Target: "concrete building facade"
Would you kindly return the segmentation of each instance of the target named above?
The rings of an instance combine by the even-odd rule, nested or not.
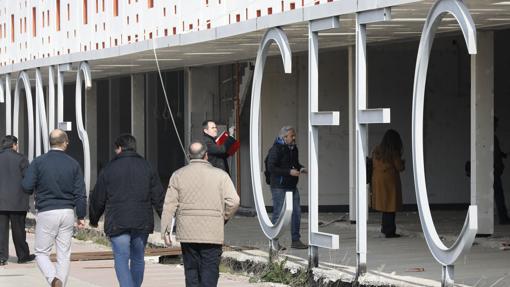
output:
[[[158,157],[158,141],[151,136],[165,137],[152,122],[165,113],[160,101],[162,94],[153,54],[149,46],[162,46],[150,39],[167,40],[167,48],[158,50],[161,65],[171,63],[171,68],[164,75],[170,99],[175,99],[180,131],[186,140],[199,136],[201,120],[214,117],[222,125],[233,125],[237,86],[249,80],[249,67],[255,55],[229,62],[228,56],[237,57],[237,50],[253,50],[260,35],[259,29],[247,35],[252,43],[244,43],[245,39],[225,38],[233,43],[209,52],[189,52],[188,58],[203,58],[200,64],[177,58],[171,47],[176,38],[192,37],[212,29],[242,29],[253,21],[262,22],[285,17],[305,8],[337,8],[340,1],[255,1],[249,5],[234,4],[227,1],[203,1],[194,5],[178,1],[62,1],[2,1],[2,34],[0,38],[2,75],[10,74],[12,91],[17,71],[41,67],[46,95],[49,91],[47,65],[57,65],[89,59],[92,70],[93,87],[85,102],[95,97],[97,102],[84,105],[86,124],[90,125],[97,116],[96,131],[88,129],[88,133],[101,135],[102,140],[96,143],[98,150],[94,152],[99,168],[111,157],[111,142],[120,132],[132,132],[143,137],[142,151],[155,161],[159,158],[162,175],[173,170],[164,165],[169,160]],[[446,32],[434,44],[429,72],[426,125],[427,157],[426,164],[430,187],[431,204],[466,204],[469,200],[469,181],[462,166],[469,157],[469,126],[470,60],[464,44],[453,23],[448,19],[442,27]],[[421,18],[395,18],[399,24],[382,24],[369,30],[369,68],[369,105],[393,107],[392,124],[370,127],[370,147],[375,146],[387,127],[399,130],[403,136],[407,159],[411,159],[410,117],[412,74],[418,42],[412,35],[419,32],[400,32],[398,26],[417,26]],[[297,127],[299,145],[304,152],[307,146],[306,127],[307,54],[298,50],[294,54],[295,65],[292,74],[284,76],[278,57],[270,59],[265,72],[264,93],[270,94],[263,101],[263,150],[269,148],[281,125],[289,124]],[[321,206],[335,206],[339,208],[349,205],[348,180],[348,125],[321,129]],[[355,33],[339,31],[320,35],[325,43],[320,59],[320,106],[347,112],[349,91],[348,46]],[[495,114],[501,118],[500,136],[503,147],[510,141],[510,133],[504,111],[506,90],[504,61],[495,60]],[[73,122],[74,75],[65,75],[65,118]],[[504,59],[507,34],[503,24],[494,29],[494,57]],[[403,174],[404,203],[413,205],[415,201],[411,165]],[[495,7],[503,12],[507,6],[477,1],[466,1],[466,5]],[[168,158],[175,158],[174,169],[184,163],[182,153],[167,151]],[[239,126],[243,135],[248,118],[242,115],[249,112],[244,101]],[[399,39],[385,40],[390,36],[377,32],[392,29]],[[289,34],[300,30],[299,24],[283,26]],[[128,53],[118,49],[134,50],[128,65],[121,55]],[[297,47],[306,34],[296,37],[288,36]],[[207,43],[207,37],[196,36],[195,43]],[[348,123],[348,112],[341,113],[341,123]],[[416,1],[425,10],[431,1]],[[300,182],[300,190],[306,190],[306,179]],[[473,8],[481,14],[490,8]],[[348,13],[344,22],[353,22]],[[241,187],[249,189],[249,179]],[[506,173],[503,178],[506,183],[510,178]],[[403,4],[414,1],[393,1]],[[156,112],[151,104],[162,109]],[[411,6],[408,11],[420,11]],[[5,133],[5,125],[1,125],[1,131]],[[269,206],[271,197],[265,196]]]
[[[166,182],[173,171],[185,164],[185,154],[181,147],[201,134],[200,123],[205,119],[215,119],[224,129],[234,125],[242,144],[240,152],[230,162],[244,209],[253,210],[251,173],[249,160],[250,95],[255,57],[265,30],[280,26],[288,37],[292,54],[292,73],[285,75],[278,50],[271,48],[262,83],[261,148],[266,153],[282,125],[295,125],[303,164],[308,167],[308,22],[333,17],[338,18],[339,26],[319,34],[319,110],[340,111],[340,125],[319,127],[319,205],[322,210],[349,210],[354,220],[353,147],[352,113],[355,84],[356,15],[389,8],[392,16],[384,21],[367,24],[367,108],[391,108],[391,123],[370,125],[368,129],[368,152],[378,143],[387,128],[397,129],[403,137],[407,168],[402,177],[404,204],[415,209],[416,199],[412,160],[412,131],[413,83],[419,40],[427,14],[436,1],[400,0],[370,1],[331,0],[240,1],[218,0],[188,1],[130,0],[42,0],[0,1],[0,103],[0,134],[13,133],[13,118],[19,118],[19,135],[24,153],[29,153],[29,137],[35,137],[34,155],[44,152],[43,139],[39,126],[30,129],[30,112],[35,122],[43,121],[40,106],[45,108],[48,129],[66,122],[72,133],[70,153],[90,171],[89,188],[93,188],[97,174],[113,154],[112,144],[117,134],[130,132],[139,140],[139,151],[156,166],[162,180]],[[467,0],[463,2],[471,14],[477,29],[478,59],[470,55],[455,17],[446,16],[439,26],[428,68],[424,117],[424,153],[429,203],[436,208],[466,208],[474,201],[470,188],[476,185],[480,223],[485,229],[478,232],[488,234],[493,232],[492,165],[492,117],[497,114],[501,122],[497,134],[504,150],[510,150],[510,115],[504,111],[509,104],[508,61],[510,6],[506,1]],[[471,181],[465,174],[464,166],[473,153],[472,140],[487,138],[475,148],[483,156],[477,162],[478,182]],[[82,87],[83,98],[76,97],[76,77],[87,72],[78,70],[85,62],[91,77],[90,87]],[[308,206],[308,178],[303,178],[299,185],[303,205]],[[87,149],[76,118],[78,105],[83,113],[82,119],[88,140]],[[510,175],[505,171],[503,180],[508,205],[510,201]],[[12,109],[17,82],[19,86],[19,113]],[[272,206],[268,186],[264,190],[265,204]],[[474,101],[472,95],[482,93],[480,102]],[[17,80],[23,71],[28,81]],[[483,112],[474,117],[473,106]]]

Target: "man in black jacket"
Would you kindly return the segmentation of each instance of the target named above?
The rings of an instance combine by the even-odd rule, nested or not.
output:
[[[115,139],[115,151],[116,155],[101,172],[94,190],[90,196],[89,217],[91,226],[97,226],[99,220],[104,211],[105,215],[104,231],[110,238],[114,255],[115,269],[120,286],[141,286],[144,274],[144,251],[148,236],[154,230],[153,207],[161,218],[164,201],[165,193],[158,176],[147,161],[136,152],[136,140],[132,135],[124,134]]]
[[[25,223],[27,211],[29,210],[29,196],[23,190],[21,186],[21,181],[29,164],[27,159],[18,152],[18,141],[15,136],[7,135],[2,140],[0,144],[0,266],[6,265],[9,257],[9,222],[10,220],[13,241],[18,259],[18,263],[23,263],[35,260],[35,255],[30,254],[28,245],[26,239]]]
[[[285,197],[285,193],[290,190],[293,194],[293,207],[291,225],[291,230],[292,242],[291,247],[297,249],[305,249],[309,247],[300,241],[300,226],[301,212],[299,190],[298,192],[297,185],[300,175],[307,172],[305,168],[299,163],[299,156],[297,147],[295,142],[296,136],[295,129],[289,126],[282,127],[278,136],[270,150],[267,159],[267,166],[270,173],[270,184],[271,188],[273,205],[272,222],[276,223],[278,219],[284,203]]]
[[[87,202],[85,182],[79,163],[65,153],[69,143],[68,135],[62,130],[57,129],[50,132],[50,141],[51,151],[34,159],[28,168],[22,183],[24,190],[31,195],[35,190],[35,206],[37,211],[35,251],[37,263],[46,280],[53,286],[65,286],[69,272],[71,248],[71,242],[74,229],[75,213],[76,208],[77,226],[80,230],[85,226],[86,206]],[[50,253],[54,244],[56,245],[57,257],[56,267],[50,260]]]
[[[206,144],[208,153],[208,160],[213,166],[221,169],[228,173],[229,173],[229,168],[227,160],[229,156],[227,153],[227,148],[223,145],[217,145],[215,141],[218,135],[218,130],[215,122],[211,120],[206,120],[202,123],[203,133],[203,142]]]

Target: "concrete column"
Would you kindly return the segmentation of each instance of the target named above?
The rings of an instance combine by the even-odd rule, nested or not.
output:
[[[188,147],[191,141],[192,133],[191,131],[192,127],[192,103],[193,105],[192,96],[192,71],[189,67],[184,69],[184,129],[184,137],[183,141],[186,149]]]
[[[247,93],[244,104],[241,108],[240,121],[240,126],[236,133],[239,137],[241,145],[239,154],[241,159],[240,178],[241,185],[240,196],[241,200],[240,205],[240,212],[247,216],[256,216],[256,212],[253,191],[250,161],[250,130],[251,94]]]
[[[355,126],[355,114],[356,112],[355,99],[355,46],[348,46],[348,97],[349,127],[349,219],[352,224],[356,221],[356,173],[355,150],[355,139],[356,135]]]
[[[89,141],[90,157],[90,185],[91,189],[95,186],[97,178],[98,169],[97,168],[97,156],[98,152],[97,145],[97,136],[98,132],[97,121],[97,85],[96,81],[92,81],[92,87],[87,91],[85,99],[85,128],[87,132]]]
[[[12,94],[10,78],[10,74],[6,74],[5,77],[5,95],[4,93],[5,101],[5,121],[6,119],[5,125],[6,129],[5,130],[6,135],[12,135],[12,119],[13,121],[12,112]]]
[[[118,79],[110,79],[109,82],[109,148],[110,146],[109,153],[109,158],[112,158],[114,155],[113,144],[116,138],[120,133],[120,112],[119,108],[120,104],[120,100]]]
[[[3,102],[1,105],[0,103],[0,119],[4,119],[5,117],[6,106]],[[0,137],[4,137],[6,134],[6,129],[5,125],[1,125],[0,123]]]
[[[14,120],[14,117],[18,117],[18,134],[16,135],[14,133],[14,125],[11,127],[13,128],[12,133],[14,135],[17,136],[18,140],[19,148],[19,152],[23,154],[28,157],[29,151],[29,143],[28,122],[27,115],[28,117],[27,104],[25,99],[26,95],[25,96],[26,91],[22,88],[20,92],[19,113],[16,115],[13,111],[12,115]]]
[[[158,170],[158,136],[157,132],[158,128],[157,115],[157,87],[161,85],[158,78],[156,74],[146,74],[146,86],[145,84],[146,98],[145,96],[146,102],[145,108],[146,114],[146,125],[145,134],[146,138],[145,149],[145,157],[152,165],[154,169]]]
[[[490,235],[494,233],[493,158],[494,124],[493,125],[494,105],[494,35],[492,31],[487,31],[478,33],[478,54],[471,56],[471,179],[471,204],[478,206],[478,234]]]
[[[6,109],[5,98],[5,86],[3,81],[3,77],[0,77],[0,119],[6,119]],[[6,134],[6,125],[4,125],[0,124],[0,137],[4,137]]]
[[[137,74],[135,75],[131,75],[131,128],[132,134],[137,140],[137,152],[143,156],[145,155],[145,78],[144,74]]]

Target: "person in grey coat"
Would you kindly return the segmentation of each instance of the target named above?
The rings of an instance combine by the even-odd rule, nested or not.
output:
[[[34,260],[35,256],[29,252],[29,248],[26,239],[25,223],[27,212],[29,209],[29,197],[23,190],[21,186],[21,182],[29,163],[28,161],[22,154],[18,153],[18,141],[16,137],[11,135],[6,135],[2,140],[0,144],[0,266],[6,265],[9,257],[9,222],[10,222],[12,233],[12,237],[18,259],[18,263],[26,263]]]

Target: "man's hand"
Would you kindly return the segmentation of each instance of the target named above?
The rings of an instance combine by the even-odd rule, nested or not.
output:
[[[291,169],[290,171],[290,175],[293,176],[297,177],[301,174],[300,173],[297,169]]]
[[[85,225],[85,220],[83,219],[78,219],[77,222],[77,228],[80,230],[84,229]]]
[[[229,134],[230,136],[235,138],[235,126],[231,126],[228,131],[229,131]]]
[[[164,238],[165,245],[168,247],[171,247],[172,246],[172,242],[171,235],[170,233],[165,233]]]

